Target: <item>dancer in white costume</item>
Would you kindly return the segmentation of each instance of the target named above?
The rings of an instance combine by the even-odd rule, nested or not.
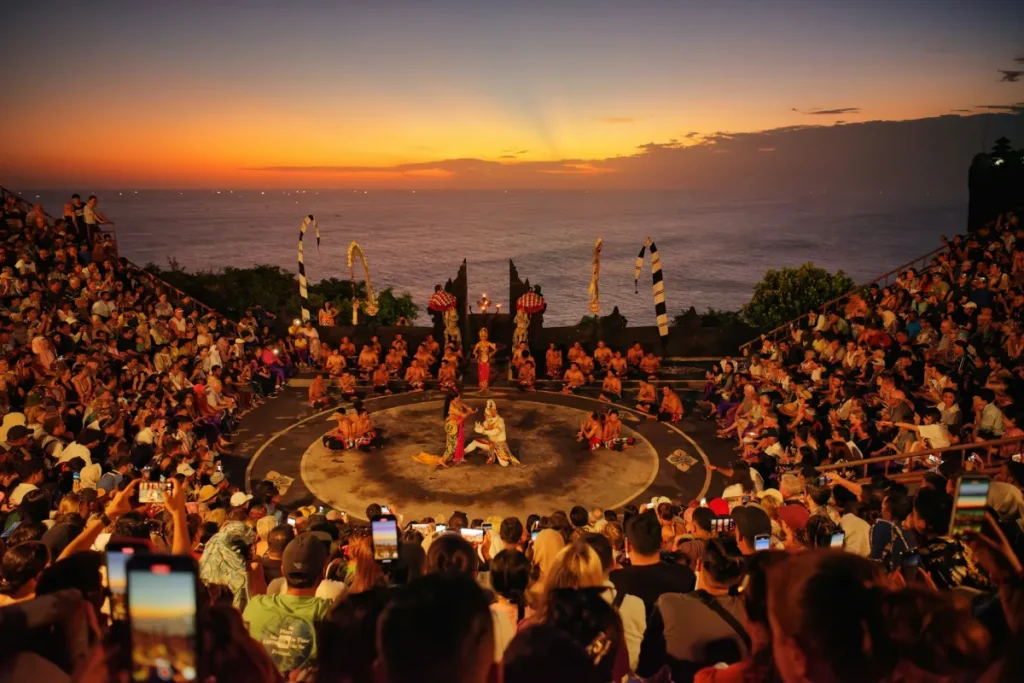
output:
[[[511,452],[508,446],[505,423],[498,413],[494,400],[488,400],[486,404],[484,422],[475,424],[474,431],[482,435],[474,439],[464,450],[467,454],[480,448],[488,449],[489,455],[487,463],[497,462],[503,467],[510,465],[519,467],[520,463]]]

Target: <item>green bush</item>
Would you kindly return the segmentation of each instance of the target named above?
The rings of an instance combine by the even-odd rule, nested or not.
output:
[[[742,316],[755,328],[764,331],[777,327],[812,310],[831,300],[841,296],[855,287],[855,283],[841,270],[833,274],[808,262],[797,268],[787,267],[780,270],[772,269],[766,272],[761,281],[756,284],[750,302],[742,307]]]

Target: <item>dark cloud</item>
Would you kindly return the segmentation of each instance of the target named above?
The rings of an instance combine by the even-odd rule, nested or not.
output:
[[[525,150],[520,150],[516,153],[520,155],[528,153],[530,151],[523,149]]]
[[[974,111],[970,109],[954,109],[953,112],[960,113],[971,113]]]
[[[792,111],[806,115],[820,115],[831,116],[849,114],[856,114],[860,113],[861,109],[860,107],[847,107],[843,108],[827,109],[814,108],[807,110],[801,110],[796,108],[792,108]]]
[[[695,132],[688,132],[684,137],[691,140],[702,136],[702,134],[694,131]]]
[[[1020,56],[1015,57],[1014,61],[1019,64],[1024,64],[1024,55],[1020,55]]]
[[[1024,113],[1024,102],[1018,102],[1018,103],[1006,105],[976,105],[974,109],[980,109],[992,111],[1012,113]]]
[[[629,117],[612,116],[600,118],[600,121],[604,123],[615,124],[623,124],[634,123],[637,119]]]
[[[499,155],[499,159],[514,159],[518,158],[514,155],[510,154],[505,154],[500,156]]]
[[[1016,70],[997,70],[1002,76],[999,82],[1018,82],[1022,75],[1024,77],[1024,71]]]

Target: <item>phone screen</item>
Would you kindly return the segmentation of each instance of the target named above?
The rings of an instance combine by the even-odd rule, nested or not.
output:
[[[824,487],[829,485],[829,482],[827,476],[823,475],[818,477],[818,486],[820,487]]]
[[[447,526],[443,524],[436,524],[435,527],[435,531],[439,533],[443,533],[447,530]]]
[[[842,548],[844,544],[845,535],[845,531],[838,531],[833,533],[830,544],[830,548]]]
[[[139,556],[127,564],[127,590],[131,640],[132,680],[137,681],[193,681],[198,679],[198,665],[196,629],[197,589],[195,564],[190,561],[184,566],[181,558],[149,556]]]
[[[296,522],[295,518],[290,517],[288,518],[287,519],[287,524],[293,527],[296,526]]]
[[[951,535],[960,535],[966,530],[970,530],[980,533],[983,527],[984,513],[991,481],[986,477],[970,477],[964,476],[958,481],[954,508],[950,530]]]
[[[386,515],[390,515],[391,513],[390,508],[386,505],[382,505],[381,508],[383,514]]]
[[[146,552],[141,548],[131,545],[123,545],[116,541],[109,541],[105,551],[106,580],[110,596],[110,606],[111,618],[116,621],[124,621],[127,617],[126,602],[127,580],[127,562],[137,554]]]
[[[430,524],[412,524],[411,527],[412,529],[420,533],[425,537],[431,535]]]
[[[162,491],[169,488],[165,483],[149,481],[141,481],[138,488],[139,504],[163,504]]]
[[[489,523],[483,523],[481,528],[485,531],[492,531],[493,527],[493,525]]]
[[[762,534],[755,536],[755,551],[766,551],[770,549],[770,535]]]
[[[464,528],[460,530],[461,536],[472,543],[482,543],[485,531],[481,528],[475,529],[469,528]]]
[[[382,562],[391,562],[398,559],[398,538],[399,538],[397,521],[392,517],[383,517],[372,522],[371,527],[374,555],[374,560]]]
[[[532,541],[536,541],[540,531],[538,530],[536,531],[531,532],[531,539]]]

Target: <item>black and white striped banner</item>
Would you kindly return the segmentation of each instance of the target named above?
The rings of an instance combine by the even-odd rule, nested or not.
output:
[[[313,215],[308,215],[301,224],[298,245],[298,273],[302,322],[310,321],[310,317],[306,275],[304,261],[304,244],[303,239],[308,227],[312,225],[316,233],[317,250],[319,253],[320,241],[320,233],[315,219]]]
[[[667,317],[667,309],[665,301],[664,285],[660,257],[655,244],[648,238],[642,247],[637,258],[635,269],[635,292],[638,293],[638,282],[642,270],[645,253],[648,247],[651,253],[652,285],[657,323],[662,342],[666,342],[669,334],[669,327]]]

